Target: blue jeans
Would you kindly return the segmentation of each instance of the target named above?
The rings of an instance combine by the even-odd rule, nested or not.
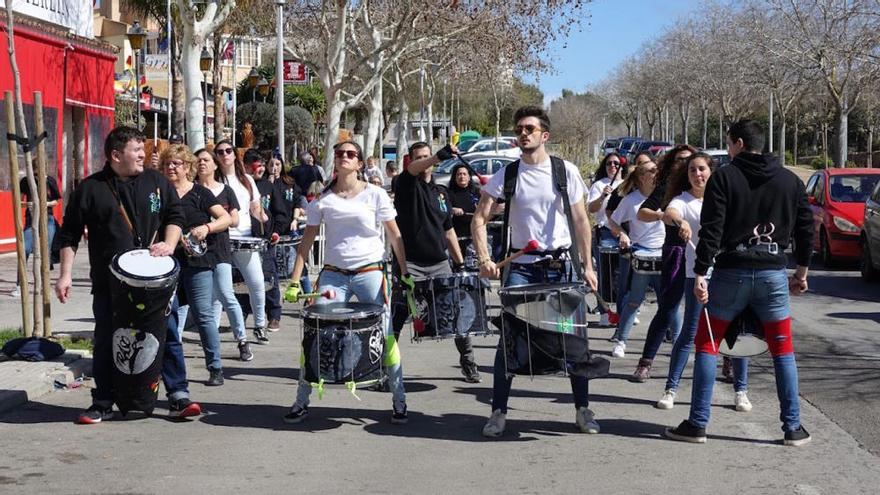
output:
[[[214,297],[213,292],[214,283],[213,270],[208,268],[183,267],[181,275],[189,305],[198,328],[201,342],[205,357],[206,367],[210,370],[218,370],[222,369],[219,332],[216,323],[213,308]]]
[[[513,263],[504,284],[506,286],[520,285],[532,283],[543,283],[566,282],[571,280],[572,271],[569,263],[565,263],[560,270],[550,270],[538,265]],[[493,368],[493,397],[491,407],[492,411],[499,409],[506,415],[509,397],[513,379],[513,374],[508,375],[505,362],[503,343],[499,338]],[[587,378],[570,374],[569,376],[575,407],[588,407],[589,386]]]
[[[168,329],[164,350],[163,363],[161,374],[168,399],[172,401],[189,397],[188,383],[181,335],[178,331],[177,312],[178,303],[176,295],[172,300],[172,304],[167,323]]]
[[[646,291],[649,285],[654,288],[655,293],[661,294],[662,289],[661,278],[660,274],[648,274],[631,271],[630,278],[630,284],[628,292],[623,299],[622,309],[619,309],[620,313],[620,320],[614,336],[620,342],[625,343],[632,328],[637,313],[645,298]]]
[[[388,375],[393,396],[393,406],[398,410],[402,409],[405,402],[405,394],[398,345],[391,329],[389,306],[387,302],[388,294],[384,271],[380,270],[348,275],[323,269],[318,280],[318,293],[333,289],[337,296],[331,300],[324,298],[317,298],[314,304],[319,305],[334,302],[349,302],[354,296],[360,302],[380,305],[384,306],[383,324],[385,329],[385,357],[386,371]],[[312,388],[310,383],[305,380],[305,373],[301,369],[295,404],[304,408],[308,406],[310,393]]]
[[[643,359],[654,360],[667,332],[671,331],[673,343],[677,338],[682,328],[682,318],[679,311],[685,288],[685,265],[684,248],[673,246],[663,245],[663,269],[661,273],[662,285],[662,291],[657,293],[657,311],[649,326],[642,354]]]
[[[749,305],[765,327],[765,333],[780,322],[790,325],[790,313],[788,281],[785,269],[717,269],[713,272],[709,287],[708,315],[715,321],[731,321]],[[780,404],[780,419],[783,431],[794,431],[800,427],[798,379],[795,357],[790,345],[790,335],[787,335],[789,347],[783,352],[774,352],[773,358],[778,400]],[[698,346],[695,363],[693,390],[689,420],[695,427],[706,428],[710,417],[710,408],[717,363],[716,354],[709,352]],[[767,339],[772,351],[777,345],[772,335],[768,335]],[[725,329],[719,329],[718,334],[724,333]],[[722,336],[715,334],[717,340]]]
[[[240,342],[247,339],[245,328],[245,322],[242,310],[233,290],[232,273],[232,265],[228,263],[219,263],[213,267],[213,280],[214,284],[213,293],[215,299],[213,309],[215,324],[219,328],[221,304],[223,309],[227,314],[231,329],[236,340]]]
[[[694,340],[697,330],[699,319],[703,314],[703,305],[698,302],[693,292],[695,278],[687,278],[684,286],[685,310],[681,333],[675,341],[672,349],[666,385],[665,390],[678,390],[681,377],[688,360],[689,355],[694,345]],[[732,363],[734,374],[734,391],[746,391],[748,387],[748,358],[733,358]]]
[[[622,314],[625,304],[626,297],[629,291],[631,271],[631,259],[627,256],[620,255],[618,258],[618,278],[617,282],[618,286],[617,297],[615,302],[616,306],[616,310],[618,314]]]
[[[265,283],[262,264],[262,259],[259,252],[243,251],[232,253],[232,260],[241,273],[248,288],[251,309],[254,316],[254,321],[255,327],[266,328],[266,319],[265,308],[266,298]]]

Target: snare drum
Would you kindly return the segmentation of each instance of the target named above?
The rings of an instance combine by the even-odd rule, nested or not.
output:
[[[382,364],[385,344],[384,325],[385,308],[381,305],[362,303],[328,303],[308,306],[302,310],[303,322],[303,360],[301,373],[305,381],[312,383],[338,384],[355,383],[359,385],[379,382],[385,378]]]
[[[620,252],[619,243],[618,239],[611,237],[604,237],[599,239],[598,245],[598,249],[600,253],[605,254],[619,254]]]
[[[718,352],[725,356],[737,358],[753,357],[768,352],[768,346],[766,342],[762,323],[752,309],[747,307],[731,322],[727,329],[725,337],[718,346]],[[704,319],[706,314],[704,311]]]
[[[425,339],[437,340],[453,337],[476,336],[491,334],[486,319],[486,304],[485,291],[489,283],[472,274],[452,274],[415,281],[414,297],[418,314],[413,321],[413,340],[418,341]]]
[[[637,273],[653,275],[654,274],[660,275],[662,264],[662,249],[656,249],[634,248],[631,254],[631,262],[633,271]]]
[[[280,236],[279,240],[275,247],[275,262],[278,279],[284,281],[289,280],[296,254],[296,248],[301,243],[302,236],[298,234]]]
[[[269,242],[265,239],[257,237],[241,236],[236,236],[234,237],[230,236],[230,244],[232,252],[249,251],[265,252]]]
[[[156,402],[167,330],[167,320],[170,310],[170,303],[175,292],[180,268],[176,259],[170,256],[152,257],[148,249],[135,249],[114,256],[109,268],[115,277],[111,283],[111,295],[113,307],[113,329],[111,348],[113,365],[111,380],[114,400],[123,414],[135,409],[150,415]]]

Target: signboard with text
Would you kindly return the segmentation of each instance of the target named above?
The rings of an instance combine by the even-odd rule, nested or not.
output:
[[[302,63],[291,60],[285,60],[283,67],[283,80],[285,84],[291,84],[304,85],[308,84],[308,68]]]

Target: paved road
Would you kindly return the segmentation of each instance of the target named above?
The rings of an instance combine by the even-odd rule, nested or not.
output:
[[[322,400],[314,399],[310,419],[302,425],[286,425],[280,420],[292,401],[297,374],[299,325],[289,312],[269,346],[255,346],[256,359],[248,364],[234,361],[235,347],[224,333],[225,386],[211,389],[202,385],[207,376],[196,333],[186,333],[192,394],[209,412],[198,420],[179,424],[157,417],[139,420],[117,420],[90,427],[72,425],[76,413],[89,404],[87,389],[56,392],[0,418],[4,454],[0,461],[0,490],[4,493],[80,493],[257,492],[271,493],[348,491],[377,492],[581,493],[585,492],[640,493],[670,490],[682,493],[828,494],[875,493],[880,480],[876,433],[877,415],[877,324],[875,287],[863,286],[852,273],[814,271],[813,292],[795,302],[797,348],[801,365],[804,423],[814,435],[814,442],[801,450],[778,446],[781,433],[769,359],[757,359],[752,369],[750,394],[756,409],[746,414],[733,411],[730,385],[718,384],[708,444],[697,446],[663,440],[660,431],[686,417],[690,387],[688,380],[680,394],[684,401],[668,412],[650,407],[662,393],[662,377],[639,385],[624,380],[637,363],[637,352],[613,361],[610,377],[591,382],[591,405],[603,428],[601,436],[576,434],[567,380],[552,377],[515,379],[507,435],[497,442],[484,440],[479,433],[489,409],[494,338],[477,338],[477,358],[486,381],[479,385],[462,383],[452,342],[403,343],[403,361],[411,418],[408,426],[390,426],[390,395],[376,392],[359,392],[360,402],[344,390],[330,389]],[[56,306],[56,321],[61,327],[88,328],[88,291],[81,285],[72,306]],[[593,331],[595,349],[608,354],[610,330]],[[0,297],[0,317],[15,322],[16,313],[10,299]],[[640,348],[647,324],[637,327],[629,348]],[[665,373],[669,348],[664,346],[656,369]],[[655,309],[648,306],[641,315],[646,323]]]

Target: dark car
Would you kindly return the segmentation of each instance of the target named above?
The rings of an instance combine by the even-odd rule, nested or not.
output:
[[[870,195],[865,202],[863,225],[859,236],[859,240],[861,248],[861,274],[863,279],[869,281],[875,281],[880,279],[880,182],[874,188]]]
[[[637,141],[629,152],[627,152],[626,157],[627,161],[631,163],[637,154],[644,152],[650,152],[651,149],[657,147],[665,147],[672,146],[672,143],[665,141],[644,140],[642,141]]]
[[[617,150],[618,154],[624,157],[631,151],[638,142],[642,141],[642,138],[634,137],[626,137],[620,139]]]

